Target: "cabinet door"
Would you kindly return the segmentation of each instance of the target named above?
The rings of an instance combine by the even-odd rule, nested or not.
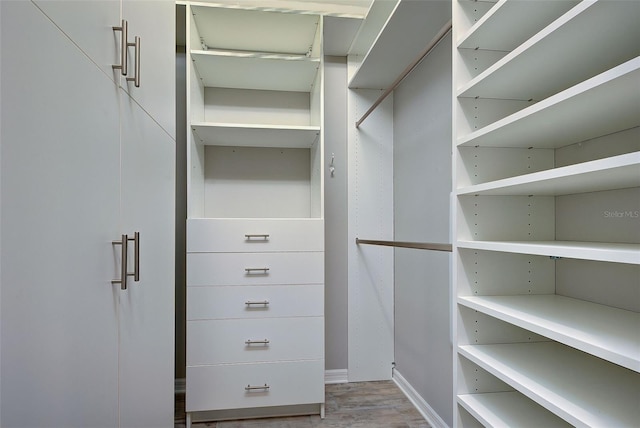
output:
[[[110,281],[118,276],[116,265],[119,251],[111,242],[118,236],[119,198],[119,162],[117,88],[98,66],[85,55],[33,3],[1,1],[1,125],[1,281],[1,427],[115,427],[118,422],[117,319],[119,287]]]
[[[136,36],[140,37],[140,87],[135,87],[133,82],[123,80],[123,87],[138,104],[146,111],[175,139],[175,69],[175,2],[171,0],[123,0],[122,8],[123,18],[127,20],[129,25],[129,41],[133,43]],[[134,47],[129,47],[129,77],[133,77],[135,58]],[[171,94],[171,102],[166,98],[166,94]]]
[[[122,427],[172,427],[174,402],[174,310],[175,174],[175,141],[143,109],[123,92],[121,107],[121,126],[122,168],[121,189],[122,231],[127,234],[140,233],[140,281],[135,283],[133,276],[129,278],[128,289],[120,294],[120,418]],[[173,103],[173,93],[168,94],[165,89],[166,103]],[[134,270],[133,257],[130,262],[130,273]],[[130,253],[134,253],[134,246],[130,244]]]
[[[77,45],[79,49],[93,61],[109,76],[115,81],[119,79],[119,71],[114,71],[112,65],[120,63],[120,41],[121,33],[112,31],[112,26],[121,26],[121,19],[120,10],[121,0],[98,0],[88,1],[66,0],[35,0],[34,4],[65,34]],[[58,61],[48,66],[57,66]]]

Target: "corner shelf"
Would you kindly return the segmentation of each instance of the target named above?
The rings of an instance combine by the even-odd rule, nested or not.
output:
[[[557,295],[519,295],[515,296],[458,296],[458,303],[462,305],[486,314],[596,356],[639,373],[640,370],[640,313],[615,308],[603,305]]]
[[[542,100],[564,88],[600,73],[609,68],[640,54],[640,46],[637,42],[640,37],[640,26],[636,25],[640,18],[640,14],[634,2],[611,2],[604,0],[582,2],[470,81],[457,89],[457,96],[470,97],[529,100],[528,99]],[[553,57],[553,66],[542,69],[538,65]],[[598,61],[591,60],[595,51],[600,56]],[[594,28],[606,28],[608,31],[588,31]],[[584,59],[577,64],[578,57]],[[531,70],[537,70],[532,76]]]
[[[582,426],[635,426],[640,418],[640,407],[637,402],[640,391],[640,374],[604,361],[597,358],[554,342],[483,345],[465,345],[458,348],[460,354],[573,425]]]
[[[461,188],[457,190],[457,195],[520,195],[553,196],[635,187],[640,186],[640,152],[626,154],[582,163],[495,181]]]
[[[494,393],[459,394],[456,401],[462,406],[485,426],[492,427],[502,426],[503,427],[516,426],[536,428],[543,427],[571,427],[571,425],[524,396],[517,392],[498,392]]]
[[[320,130],[320,126],[289,126],[221,123],[201,122],[193,122],[190,127],[205,145],[235,146],[254,147],[310,148],[317,141]]]
[[[387,89],[404,70],[436,35],[440,29],[449,20],[450,12],[447,2],[439,2],[400,0],[365,56],[360,66],[348,83],[349,89]]]
[[[640,125],[640,99],[634,90],[640,81],[640,56],[559,93],[458,139],[459,146],[556,148],[593,137],[634,127]]]
[[[462,248],[535,255],[569,258],[640,265],[640,244],[609,243],[565,241],[472,241],[460,240],[456,243],[458,248]]]

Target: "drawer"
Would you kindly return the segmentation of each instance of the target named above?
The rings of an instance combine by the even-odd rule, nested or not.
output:
[[[324,252],[293,252],[289,253],[187,253],[187,286],[242,285],[279,284],[311,284],[324,282]]]
[[[318,316],[324,316],[324,285],[312,285],[253,286],[187,287],[187,320],[244,318],[260,318]]]
[[[324,403],[324,360],[266,363],[208,366],[186,367],[186,412],[214,410],[321,403]],[[245,389],[248,387],[263,387],[263,389]]]
[[[289,251],[324,251],[324,221],[319,219],[190,219],[187,222],[187,252],[256,252]]]
[[[245,363],[320,359],[324,358],[324,317],[303,317],[299,318],[243,319],[188,321],[187,326],[187,366],[234,363]]]

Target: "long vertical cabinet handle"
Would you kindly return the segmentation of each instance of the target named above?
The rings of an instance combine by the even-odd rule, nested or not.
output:
[[[127,290],[127,278],[128,274],[127,263],[128,257],[127,253],[128,243],[129,238],[125,233],[121,237],[121,241],[113,241],[111,245],[121,245],[121,279],[117,280],[112,280],[111,283],[114,284],[118,283],[121,284],[121,290]]]
[[[134,238],[128,238],[129,241],[134,241],[134,273],[128,273],[128,276],[133,276],[135,282],[139,282],[140,278],[140,235],[139,231],[134,233]]]
[[[111,66],[114,69],[120,69],[123,76],[126,76],[128,72],[127,61],[128,32],[128,25],[127,21],[123,19],[120,26],[116,27],[116,26],[112,27],[114,32],[119,30],[121,33],[121,39],[120,64]]]
[[[135,35],[134,43],[127,43],[127,46],[133,46],[135,50],[134,51],[134,77],[127,77],[126,80],[134,82],[135,87],[140,87],[140,37]]]

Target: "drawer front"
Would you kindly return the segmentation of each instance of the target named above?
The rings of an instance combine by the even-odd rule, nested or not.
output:
[[[253,286],[187,287],[187,320],[246,318],[300,317],[309,316],[324,316],[324,285],[284,285],[280,286]]]
[[[292,252],[290,253],[193,253],[187,254],[187,286],[244,285],[281,284],[318,284],[324,282],[324,252]]]
[[[257,252],[290,251],[324,251],[324,221],[320,219],[273,219],[269,220],[257,219],[188,219],[187,224],[187,252]]]
[[[186,367],[186,412],[198,411],[230,409],[287,405],[324,403],[324,360],[247,364]]]
[[[320,359],[324,358],[324,317],[302,317],[296,318],[249,319],[191,321],[187,322],[187,366],[234,363],[245,363]]]

